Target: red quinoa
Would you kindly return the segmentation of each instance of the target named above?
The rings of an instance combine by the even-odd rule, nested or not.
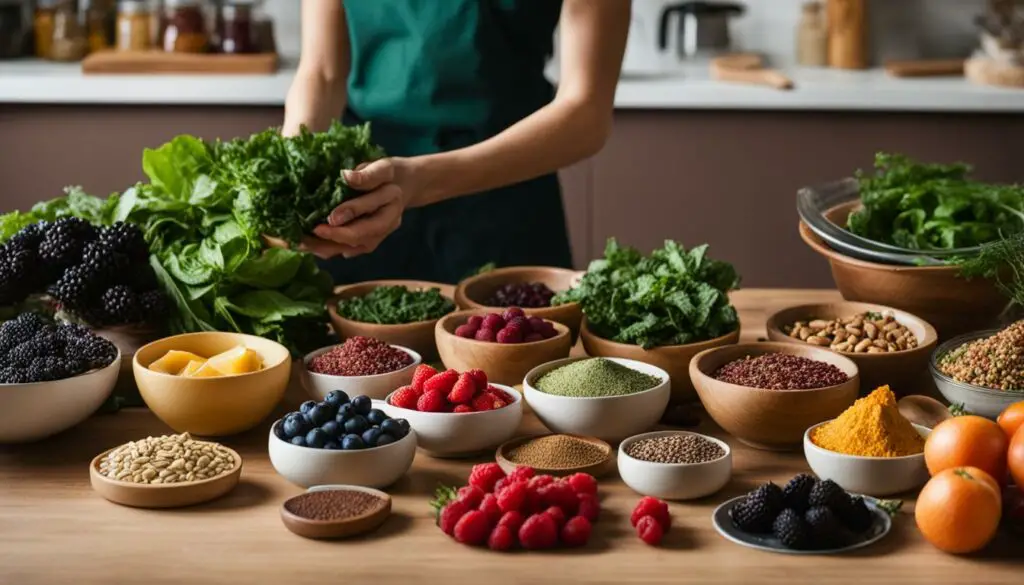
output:
[[[339,376],[366,376],[383,374],[399,370],[413,364],[413,358],[406,352],[392,347],[378,339],[360,336],[347,339],[342,345],[336,346],[311,360],[308,366],[309,370],[316,373]]]
[[[821,388],[840,384],[850,379],[845,373],[834,365],[794,355],[778,353],[769,353],[753,357],[749,356],[727,363],[716,371],[713,377],[724,382],[762,389],[789,390]]]

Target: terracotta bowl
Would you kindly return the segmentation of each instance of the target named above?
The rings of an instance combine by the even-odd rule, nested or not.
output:
[[[707,412],[717,424],[741,441],[756,448],[772,450],[794,450],[801,448],[804,432],[811,426],[838,416],[857,399],[860,382],[857,365],[847,357],[816,346],[777,342],[761,342],[734,345],[706,350],[696,355],[690,363],[690,374]],[[841,384],[822,388],[805,390],[767,390],[738,385],[720,381],[712,377],[720,367],[734,360],[767,353],[784,353],[830,363],[847,374],[850,378]]]
[[[693,356],[707,349],[735,344],[739,341],[740,333],[739,329],[726,335],[706,341],[682,345],[662,346],[646,350],[637,345],[620,343],[600,337],[590,331],[585,317],[581,327],[581,339],[587,355],[594,357],[619,357],[644,362],[658,367],[668,372],[671,380],[671,402],[675,404],[694,401],[698,398],[690,378],[689,363]]]
[[[852,302],[839,302],[835,303],[801,305],[785,308],[769,316],[767,323],[767,336],[771,341],[788,342],[807,345],[804,341],[790,337],[782,329],[797,321],[843,318],[864,312],[890,313],[918,339],[918,346],[913,349],[890,353],[870,353],[838,352],[854,361],[858,366],[864,390],[869,391],[879,386],[888,385],[899,396],[915,393],[923,375],[928,369],[929,357],[937,342],[937,333],[929,323],[909,313],[882,305]]]
[[[480,341],[459,337],[454,334],[455,329],[466,322],[470,316],[490,314],[494,309],[457,311],[440,319],[435,326],[435,338],[440,357],[446,368],[464,371],[475,369],[483,370],[491,382],[511,386],[521,384],[528,371],[541,364],[568,357],[571,349],[571,335],[567,326],[557,322],[552,322],[558,334],[551,338],[530,343],[508,344]]]
[[[991,280],[977,278],[968,280],[959,277],[959,268],[954,266],[932,266],[922,267],[880,264],[852,258],[837,252],[829,247],[801,221],[798,232],[806,244],[829,261],[836,286],[846,300],[880,304],[895,307],[918,316],[932,324],[943,338],[991,326],[1009,303]],[[845,226],[850,213],[860,202],[850,202],[831,209],[825,214],[827,219],[840,226]]]
[[[455,299],[460,309],[481,309],[486,308],[496,311],[502,308],[489,306],[485,303],[495,291],[502,286],[511,283],[520,283],[541,282],[557,293],[567,290],[576,284],[581,276],[581,272],[562,268],[530,266],[528,267],[513,267],[498,269],[468,278],[460,283],[455,290]],[[524,312],[531,316],[535,316],[560,323],[568,327],[572,333],[573,344],[579,335],[582,312],[579,303],[569,303],[563,305],[541,308],[524,308]]]
[[[335,296],[328,301],[328,309],[334,331],[342,340],[355,336],[363,336],[376,338],[393,345],[406,347],[420,354],[427,363],[437,358],[438,354],[434,338],[434,329],[437,319],[405,324],[388,325],[360,322],[342,318],[337,311],[338,300],[365,295],[379,286],[400,285],[413,290],[439,288],[442,295],[454,301],[455,288],[451,285],[423,281],[401,280],[380,280],[340,286],[335,289]]]
[[[94,490],[107,500],[126,506],[141,508],[173,508],[189,506],[210,501],[223,496],[234,489],[239,481],[242,468],[242,460],[239,454],[232,449],[225,447],[235,461],[232,469],[218,476],[209,479],[190,482],[166,484],[139,484],[112,479],[100,473],[100,464],[112,449],[98,455],[90,462],[90,481]]]

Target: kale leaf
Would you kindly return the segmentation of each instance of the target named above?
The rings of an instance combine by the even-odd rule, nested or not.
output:
[[[439,289],[435,288],[424,290],[411,290],[403,286],[393,285],[391,286],[379,286],[363,296],[353,297],[339,301],[337,309],[340,316],[353,321],[380,324],[403,324],[437,319],[456,309],[454,302],[441,294]]]

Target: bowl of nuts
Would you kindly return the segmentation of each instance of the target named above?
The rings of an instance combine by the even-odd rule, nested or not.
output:
[[[824,304],[811,304],[789,307],[772,314],[767,321],[767,336],[772,341],[801,343],[826,348],[850,358],[857,364],[865,388],[874,388],[881,385],[889,385],[897,395],[914,394],[921,385],[928,386],[931,382],[927,372],[930,355],[937,342],[936,329],[925,320],[904,311],[882,305],[854,302],[836,302]]]

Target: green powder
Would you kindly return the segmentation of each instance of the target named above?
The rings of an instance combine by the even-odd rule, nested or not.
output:
[[[537,389],[548,394],[571,397],[607,397],[633,394],[654,388],[663,381],[657,377],[652,376],[603,358],[590,358],[570,363],[553,370],[543,375],[534,383]]]

